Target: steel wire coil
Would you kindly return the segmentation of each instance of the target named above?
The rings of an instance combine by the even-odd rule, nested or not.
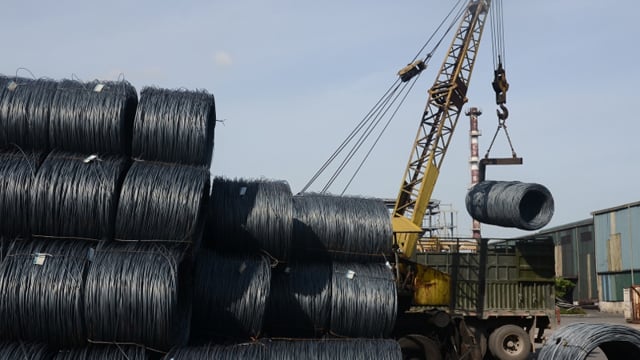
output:
[[[400,346],[395,340],[385,339],[365,339],[361,338],[339,339],[328,339],[294,340],[277,340],[266,342],[269,355],[269,359],[288,360],[310,359],[327,360],[339,359],[362,360],[368,360],[372,359],[383,360],[399,360],[403,359]]]
[[[538,354],[538,359],[543,360],[581,360],[589,358],[596,348],[599,348],[608,360],[640,359],[640,331],[627,326],[614,324],[598,324],[574,323],[557,329],[545,343]]]
[[[1,235],[0,236],[0,262],[2,262],[6,256],[9,243],[10,240]]]
[[[142,89],[134,123],[133,134],[133,156],[138,159],[153,161],[178,163],[210,168],[214,142],[214,131],[216,119],[214,96],[204,91],[171,90],[147,87]]]
[[[0,148],[6,148],[14,144],[25,150],[46,151],[50,149],[48,138],[50,119],[50,111],[57,87],[57,82],[47,79],[40,79],[36,80],[16,77],[12,78],[0,78]]]
[[[293,237],[294,259],[311,259],[326,258],[345,261],[380,261],[384,259],[384,254],[390,253],[393,236],[389,212],[382,200],[364,198],[316,194],[306,194],[293,196],[294,204],[294,218]]]
[[[525,183],[514,181],[509,182],[499,181],[484,181],[473,186],[467,193],[465,202],[467,210],[471,217],[483,223],[507,227],[513,227],[525,230],[536,230],[542,228],[550,222],[554,212],[554,200],[549,190],[542,185],[533,183]]]
[[[19,236],[25,237],[30,233],[29,228],[29,213],[32,191],[32,184],[43,158],[43,153],[26,153],[19,150],[10,150],[5,152],[0,152],[0,236],[11,238]]]
[[[162,245],[155,243],[134,243],[130,244],[111,243],[103,244],[97,249],[86,278],[86,289],[84,295],[84,312],[86,320],[88,336],[91,342],[139,344],[158,351],[168,351],[171,347],[184,345],[189,337],[191,310],[191,266],[184,247]]]
[[[221,256],[209,250],[203,250],[197,255],[195,267],[194,288],[194,298],[199,300],[194,303],[193,314],[193,339],[198,342],[223,341],[240,341],[258,337],[262,328],[267,299],[270,289],[271,268],[269,263],[264,256]]]
[[[225,252],[246,252],[265,251],[279,260],[288,261],[290,251],[293,222],[293,206],[292,195],[289,185],[283,181],[255,180],[238,179],[234,180],[216,177],[213,182],[209,216],[209,235],[213,248]]]
[[[103,81],[81,82],[73,80],[62,80],[59,84],[51,106],[49,133],[49,142],[52,148],[71,152],[128,155],[130,154],[133,123],[138,102],[136,89],[126,81]]]
[[[47,347],[47,345],[43,343],[8,342],[0,342],[0,360],[14,360],[18,359],[33,360],[47,360],[51,359],[51,353]]]
[[[144,347],[129,345],[96,345],[89,347],[61,350],[55,355],[54,360],[145,360],[149,358]]]
[[[86,342],[86,331],[82,314],[84,286],[84,277],[88,264],[88,255],[91,243],[85,242],[58,240],[54,241],[35,240],[31,241],[16,240],[11,243],[6,257],[0,266],[0,324],[0,338],[11,340],[19,340],[44,342],[53,347],[68,347],[82,345]]]
[[[193,347],[178,348],[171,351],[162,359],[164,360],[244,360],[268,360],[266,347],[260,343],[242,343],[244,344],[224,345],[212,345]]]
[[[388,336],[394,327],[397,314],[397,292],[393,274],[388,266],[381,264],[371,264],[343,263],[333,262],[333,269],[331,299],[331,312],[330,329],[333,334],[340,336],[356,337],[379,338]]]
[[[42,163],[32,184],[29,217],[31,231],[34,237],[58,237],[103,240],[113,239],[114,228],[119,191],[129,163],[125,158],[113,156],[98,157],[94,155],[89,156],[57,151],[53,151]]]
[[[209,192],[210,176],[208,170],[191,166],[135,161],[129,170],[125,178],[120,195],[116,220],[115,235],[117,241],[129,241],[182,242],[198,245],[202,236],[206,206]]]
[[[295,337],[310,337],[319,336],[326,333],[329,328],[332,267],[331,263],[295,263],[273,272],[271,288],[266,315],[265,327],[270,336]]]

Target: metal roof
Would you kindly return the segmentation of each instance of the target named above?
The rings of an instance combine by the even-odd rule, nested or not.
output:
[[[640,206],[640,201],[635,201],[637,202],[633,202],[618,206],[604,209],[595,211],[590,214],[593,215],[593,216],[612,212],[629,208],[634,207]]]

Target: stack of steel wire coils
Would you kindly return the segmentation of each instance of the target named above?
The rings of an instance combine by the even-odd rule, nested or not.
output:
[[[333,357],[400,359],[398,343],[386,339],[394,325],[397,305],[395,282],[384,256],[391,253],[392,236],[389,215],[381,200],[313,194],[294,196],[286,181],[234,179],[218,176],[211,184],[211,165],[216,117],[214,96],[204,91],[175,90],[146,87],[139,94],[127,81],[90,81],[34,79],[0,76],[0,319],[0,358],[61,359],[169,359],[248,358],[252,359],[325,358]],[[276,336],[293,338],[276,341]]]
[[[213,146],[215,111],[213,96],[205,92],[161,89],[145,90],[139,105],[136,90],[126,81],[37,80],[0,76],[0,216],[0,310],[3,320],[0,326],[0,340],[19,341],[23,348],[5,347],[7,354],[30,354],[40,351],[37,342],[47,345],[48,359],[61,349],[56,358],[117,358],[118,354],[127,357],[146,358],[145,349],[157,352],[188,344],[190,327],[193,281],[193,261],[201,237],[210,189],[210,162]],[[112,347],[99,344],[117,344]]]

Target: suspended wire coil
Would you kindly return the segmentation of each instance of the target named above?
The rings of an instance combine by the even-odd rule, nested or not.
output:
[[[86,290],[84,294],[84,312],[87,326],[88,338],[92,342],[122,343],[143,345],[150,349],[166,351],[175,346],[183,346],[189,338],[191,311],[191,265],[187,258],[184,247],[173,246],[169,247],[154,243],[139,243],[131,244],[111,243],[102,245],[96,251],[86,278]]]
[[[204,218],[209,191],[210,177],[208,170],[189,166],[136,161],[131,166],[125,178],[120,195],[115,226],[116,240],[127,241],[183,242],[198,245],[202,236],[202,231],[204,224]]]
[[[154,161],[178,163],[197,166],[210,167],[212,155],[214,143],[214,131],[216,119],[214,96],[204,91],[171,90],[146,87],[142,89],[134,123],[133,134],[133,156],[138,159]]]
[[[194,288],[194,298],[199,300],[194,303],[193,316],[193,340],[207,342],[215,339],[220,341],[233,340],[245,340],[258,337],[262,328],[267,299],[270,289],[271,268],[266,258],[259,256],[220,256],[209,250],[203,250],[197,255],[195,267]]]
[[[270,336],[285,337],[315,337],[326,333],[329,328],[332,267],[331,263],[295,263],[273,272],[271,288],[268,304],[265,327]]]
[[[291,189],[287,183],[283,181],[231,179],[216,177],[213,182],[210,209],[209,227],[211,230],[208,236],[213,241],[213,247],[222,251],[249,252],[263,250],[279,260],[286,261],[289,257],[293,223],[293,205]]]
[[[0,266],[0,324],[0,338],[11,340],[19,340],[45,342],[53,347],[66,347],[82,345],[86,342],[86,331],[82,314],[85,272],[88,265],[88,257],[91,243],[57,239],[56,241],[35,240],[31,241],[16,240],[11,243],[6,257]]]
[[[170,351],[162,360],[208,360],[212,359],[221,360],[268,360],[267,351],[264,345],[260,343],[243,343],[245,344],[223,345],[211,345],[196,347],[192,347],[178,348]]]
[[[13,360],[17,359],[38,360],[47,360],[51,359],[51,354],[45,343],[6,342],[0,342],[0,360]]]
[[[84,153],[115,154],[126,155],[130,154],[133,122],[138,101],[136,89],[126,81],[103,81],[81,82],[73,80],[64,80],[60,82],[51,106],[49,133],[49,141],[52,148],[74,152]]]
[[[26,150],[49,151],[48,135],[50,119],[50,111],[57,87],[57,82],[46,79],[40,79],[36,80],[16,77],[12,78],[0,77],[0,148],[6,148],[13,144]]]
[[[536,230],[542,228],[550,222],[554,212],[554,200],[549,190],[542,185],[533,183],[523,183],[515,181],[508,182],[500,181],[484,181],[475,185],[468,191],[465,201],[467,210],[471,217],[483,223],[507,227],[513,227],[525,230]]]
[[[145,360],[149,358],[144,347],[129,345],[111,345],[109,346],[103,345],[71,349],[59,351],[54,358],[54,360]]]
[[[399,360],[403,359],[399,344],[395,340],[383,339],[364,339],[360,338],[342,339],[329,339],[305,340],[275,340],[271,341],[265,340],[269,354],[269,359],[288,360],[311,359],[339,359],[362,360],[378,359],[381,360]]]
[[[29,234],[29,213],[32,191],[32,185],[39,167],[42,161],[43,157],[42,153],[23,152],[19,150],[9,150],[5,152],[0,152],[0,236],[11,238],[19,236],[24,237]]]
[[[299,259],[310,259],[327,258],[348,261],[379,261],[384,258],[384,254],[390,253],[392,242],[392,231],[389,213],[382,200],[374,199],[318,194],[306,194],[293,196],[294,210],[293,244],[294,258]]]
[[[589,355],[598,347],[609,360],[636,359],[640,359],[640,331],[627,326],[614,324],[598,324],[574,323],[558,329],[552,335],[545,343],[538,354],[538,359],[543,360],[580,360],[591,358]]]
[[[64,237],[85,239],[106,240],[113,238],[116,212],[120,187],[129,164],[125,158],[112,156],[101,157],[81,155],[58,151],[53,151],[42,163],[32,184],[29,218],[33,237]]]
[[[338,263],[334,261],[333,268],[331,299],[331,317],[330,328],[332,333],[341,336],[378,338],[388,336],[394,327],[397,314],[397,292],[393,274],[388,266],[379,264]]]

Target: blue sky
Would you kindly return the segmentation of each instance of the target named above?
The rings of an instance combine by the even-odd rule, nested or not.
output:
[[[225,121],[217,126],[212,173],[217,176],[286,179],[296,193],[391,84],[398,69],[408,63],[452,6],[454,1],[291,1],[66,1],[44,2],[6,0],[3,5],[3,53],[0,59],[0,73],[14,74],[19,67],[27,68],[38,77],[116,80],[122,73],[138,90],[147,85],[175,88],[206,89],[216,96],[217,118]],[[637,155],[640,148],[636,86],[640,77],[637,64],[640,29],[636,24],[640,2],[629,0],[615,1],[504,1],[504,17],[510,117],[507,125],[518,155],[524,157],[524,166],[489,169],[488,178],[541,183],[549,188],[555,197],[556,213],[549,227],[588,218],[592,211],[639,200]],[[444,55],[444,48],[439,51],[411,95],[348,192],[356,195],[395,198],[430,87]],[[469,235],[471,222],[463,206],[469,180],[468,119],[461,116],[433,196],[458,210],[458,234]],[[482,107],[480,147],[483,154],[496,127],[490,33],[487,27],[471,82],[468,106]],[[512,236],[524,233],[485,225],[485,236]],[[500,138],[494,155],[509,155],[504,138]]]

